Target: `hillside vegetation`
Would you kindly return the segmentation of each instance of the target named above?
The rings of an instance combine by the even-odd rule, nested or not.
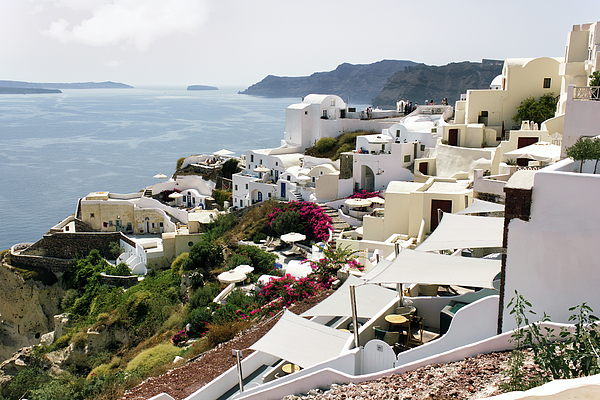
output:
[[[373,131],[357,131],[355,132],[348,132],[333,138],[329,137],[325,137],[318,140],[315,146],[310,147],[305,150],[305,154],[315,157],[322,158],[328,158],[334,161],[339,159],[341,153],[353,151],[356,147],[356,136],[373,134]]]

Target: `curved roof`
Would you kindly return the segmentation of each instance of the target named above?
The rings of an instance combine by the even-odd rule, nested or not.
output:
[[[329,97],[333,97],[340,101],[343,105],[344,101],[338,96],[334,95],[316,94],[310,94],[306,96],[305,96],[302,102],[303,103],[316,104],[320,105],[321,104]]]

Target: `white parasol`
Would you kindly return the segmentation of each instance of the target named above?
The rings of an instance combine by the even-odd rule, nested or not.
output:
[[[218,275],[217,279],[221,282],[224,283],[228,284],[240,282],[245,280],[246,278],[246,273],[243,272],[238,270],[233,269],[233,270],[226,271]]]
[[[281,240],[288,243],[293,243],[299,241],[305,240],[306,236],[303,234],[293,232],[291,233],[285,234],[280,237]]]
[[[352,199],[346,199],[344,204],[350,207],[367,207],[371,205],[372,201],[369,199],[363,199],[356,198]]]
[[[158,179],[164,179],[168,178],[165,174],[161,173],[158,174],[154,176],[153,177],[153,178]]]
[[[218,151],[213,153],[214,156],[226,156],[235,154],[234,152],[224,149],[222,149]]]
[[[253,170],[254,172],[261,173],[265,173],[270,172],[270,169],[267,168],[261,165]]]
[[[239,271],[244,273],[245,274],[250,273],[254,271],[254,269],[252,266],[243,264],[244,265],[239,265],[233,269],[236,271]]]
[[[172,193],[167,196],[172,199],[175,199],[183,197],[184,195],[180,193],[176,192]]]

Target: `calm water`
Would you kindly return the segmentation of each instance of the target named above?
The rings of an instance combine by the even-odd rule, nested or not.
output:
[[[131,193],[158,182],[152,177],[160,172],[170,176],[174,172],[176,159],[193,154],[210,154],[225,147],[240,156],[245,150],[279,146],[285,129],[285,108],[301,99],[265,99],[236,94],[240,88],[228,88],[217,91],[187,91],[182,89],[64,90],[62,94],[42,95],[0,95],[0,251],[16,243],[36,241],[52,226],[75,211],[77,200],[93,191],[109,191],[117,193]]]

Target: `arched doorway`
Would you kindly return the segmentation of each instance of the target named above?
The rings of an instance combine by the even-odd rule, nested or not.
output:
[[[375,191],[374,190],[374,175],[373,170],[368,166],[363,164],[361,174],[362,178],[362,182],[361,183],[362,189],[371,192]]]

